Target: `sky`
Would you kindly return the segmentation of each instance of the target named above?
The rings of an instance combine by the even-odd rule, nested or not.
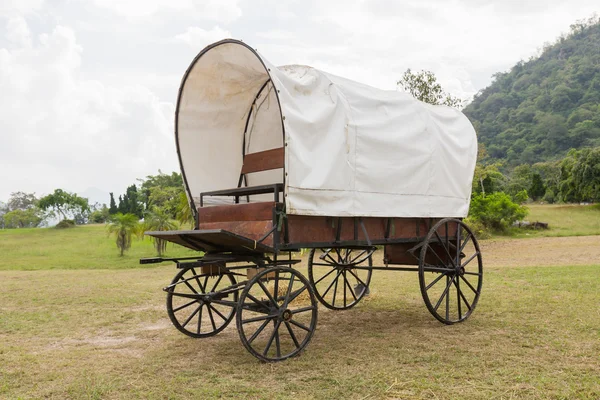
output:
[[[0,201],[7,201],[12,191],[35,192],[38,197],[59,188],[86,196],[93,202],[108,203],[108,192],[121,193],[138,178],[163,172],[179,171],[173,132],[174,111],[180,79],[193,58],[206,45],[225,38],[240,39],[255,48],[274,65],[303,64],[383,89],[397,90],[396,83],[406,69],[433,71],[445,90],[466,100],[491,83],[493,74],[538,54],[541,48],[569,30],[569,25],[600,11],[597,0],[384,0],[0,0]]]

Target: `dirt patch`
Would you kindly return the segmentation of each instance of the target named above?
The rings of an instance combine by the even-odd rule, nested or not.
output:
[[[578,237],[548,237],[544,238],[487,240],[481,242],[481,248],[485,267],[517,267],[540,266],[587,265],[600,264],[600,236],[580,236]]]

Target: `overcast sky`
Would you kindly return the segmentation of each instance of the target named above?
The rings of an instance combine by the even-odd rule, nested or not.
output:
[[[288,0],[0,0],[0,201],[6,201],[12,191],[24,191],[44,195],[58,188],[90,196],[93,201],[103,200],[99,193],[113,191],[117,195],[138,178],[162,172],[179,171],[173,136],[173,113],[180,79],[193,57],[207,44],[228,37],[244,40],[275,65],[304,64],[384,89],[395,89],[397,80],[407,68],[432,70],[448,91],[466,99],[489,84],[493,73],[506,70],[519,60],[535,55],[544,44],[567,32],[571,23],[600,11],[599,0],[397,0]]]

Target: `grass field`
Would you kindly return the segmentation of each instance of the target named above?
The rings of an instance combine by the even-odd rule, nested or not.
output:
[[[527,206],[530,210],[526,220],[533,222],[539,221],[549,223],[550,230],[531,230],[515,229],[510,232],[518,237],[552,237],[575,236],[600,235],[600,207],[596,205],[581,206],[577,205],[546,205],[532,204]]]
[[[204,398],[301,399],[316,398],[389,399],[599,399],[600,391],[600,237],[545,238],[488,240],[482,243],[485,269],[483,293],[477,309],[466,323],[444,327],[431,316],[422,302],[416,273],[374,272],[371,295],[352,310],[335,312],[320,307],[317,333],[302,356],[279,364],[261,364],[242,347],[234,322],[216,337],[196,340],[183,335],[170,325],[164,306],[163,288],[177,271],[172,264],[140,266],[137,258],[154,254],[150,241],[136,241],[125,257],[119,257],[113,239],[106,236],[103,226],[90,226],[67,230],[42,229],[0,232],[0,283],[0,399],[200,399]],[[169,247],[169,256],[191,254]],[[379,263],[383,255],[377,253],[374,262]],[[549,218],[560,219],[551,209]]]
[[[0,270],[76,269],[106,269],[139,268],[145,266],[139,264],[139,258],[155,256],[156,252],[150,239],[133,239],[132,248],[121,258],[113,236],[108,236],[105,225],[87,225],[66,229],[43,228],[0,230]],[[181,247],[169,244],[167,252],[169,257],[197,255]]]

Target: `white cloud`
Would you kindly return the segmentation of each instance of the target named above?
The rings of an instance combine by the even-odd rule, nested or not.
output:
[[[9,16],[7,17],[18,16],[30,13],[39,10],[44,4],[45,0],[2,0],[0,3],[0,16]]]
[[[175,36],[175,40],[185,43],[195,49],[200,49],[214,42],[224,39],[233,37],[230,32],[215,25],[211,30],[206,30],[199,27],[188,27],[184,33]]]
[[[2,146],[0,148],[0,198],[7,198],[9,193],[15,190],[49,192],[58,187],[71,191],[81,191],[91,186],[109,190],[120,191],[140,177],[156,173],[159,168],[166,171],[178,169],[172,130],[173,105],[160,101],[148,88],[138,85],[113,87],[94,80],[85,79],[81,72],[82,47],[77,43],[75,34],[69,27],[57,26],[51,33],[42,35],[30,45],[15,49],[0,49],[0,128]]]
[[[111,10],[119,15],[130,18],[145,18],[156,15],[164,11],[171,11],[187,15],[191,13],[196,18],[204,20],[210,20],[225,23],[229,23],[234,21],[242,15],[242,10],[238,4],[238,0],[93,0],[99,6]]]

